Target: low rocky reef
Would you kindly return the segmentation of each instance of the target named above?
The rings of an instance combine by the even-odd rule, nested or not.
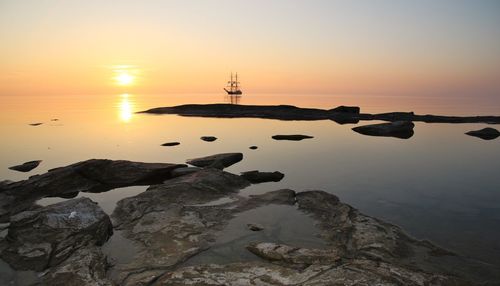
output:
[[[252,183],[244,177],[227,172],[210,164],[200,168],[186,167],[180,164],[142,163],[124,161],[90,160],[54,170],[19,183],[0,184],[2,195],[15,196],[27,191],[52,195],[78,191],[105,191],[117,186],[150,182],[151,186],[140,194],[120,200],[110,217],[88,198],[71,199],[44,207],[32,207],[15,213],[3,204],[4,214],[8,219],[7,235],[0,243],[0,257],[16,270],[35,271],[38,285],[474,285],[486,282],[499,282],[500,278],[496,267],[454,254],[427,241],[416,240],[396,226],[363,214],[328,192],[317,190],[297,192],[288,188],[246,197],[237,194]],[[265,206],[289,206],[291,212],[299,212],[312,220],[325,247],[315,248],[286,244],[279,241],[254,241],[241,250],[255,254],[252,261],[231,261],[225,264],[209,264],[189,265],[190,260],[211,248],[228,224],[241,214]],[[110,237],[127,241],[127,258],[116,259],[106,254],[105,243]],[[228,197],[233,199],[223,203],[212,203]],[[264,175],[282,176],[277,172]],[[253,232],[243,224],[244,231]],[[16,184],[15,192],[8,188]]]
[[[500,123],[500,116],[452,116],[430,115],[418,115],[411,112],[395,112],[376,114],[360,113],[360,108],[353,106],[341,106],[331,109],[302,108],[288,105],[243,105],[221,104],[189,104],[169,107],[160,107],[142,111],[139,113],[160,114],[175,114],[183,116],[211,117],[232,118],[257,118],[287,120],[332,120],[341,124],[348,123],[357,123],[364,120],[401,121],[412,121],[432,123],[481,123],[496,124]]]

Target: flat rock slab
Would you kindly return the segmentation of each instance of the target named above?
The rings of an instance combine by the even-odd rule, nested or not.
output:
[[[27,209],[37,200],[49,196],[74,197],[80,192],[102,192],[117,188],[135,185],[148,185],[158,183],[172,177],[171,172],[178,168],[187,166],[180,164],[154,163],[147,163],[118,160],[91,159],[89,160],[50,170],[46,173],[39,175],[31,176],[29,179],[0,186],[0,221],[7,221],[9,216],[16,213]]]
[[[466,133],[465,134],[483,139],[484,140],[491,140],[495,139],[500,136],[500,131],[497,130],[493,128],[488,128],[490,127],[479,130],[471,131],[470,131]]]
[[[272,139],[277,140],[282,140],[297,141],[301,141],[301,140],[314,138],[313,136],[296,134],[291,134],[293,135],[276,135],[272,136]]]
[[[199,138],[202,140],[208,142],[212,142],[217,140],[217,137],[211,136],[203,136]]]
[[[160,146],[164,146],[168,147],[180,145],[180,142],[166,142],[168,143],[164,143]]]
[[[197,167],[211,167],[221,169],[228,167],[240,161],[244,158],[242,153],[220,153],[222,154],[217,154],[199,158],[191,159],[187,160],[186,163]]]
[[[375,124],[369,125],[360,126],[352,128],[356,132],[365,135],[373,136],[392,137],[403,139],[407,139],[413,136],[414,132],[413,130],[414,126],[413,122],[405,121],[395,121],[395,122]]]
[[[19,165],[9,167],[9,169],[22,172],[28,172],[34,169],[39,166],[39,164],[43,161],[41,160],[36,160],[32,161],[29,161]]]
[[[311,265],[313,264],[336,265],[341,260],[341,255],[334,249],[313,249],[297,247],[282,244],[263,242],[258,243],[253,243],[247,246],[247,250],[264,259],[268,260],[288,263],[293,264]]]
[[[274,182],[278,182],[282,180],[284,178],[284,174],[278,171],[272,172],[262,172],[255,170],[254,171],[250,171],[241,173],[241,176],[246,179],[252,183]]]
[[[299,285],[306,286],[339,285],[359,285],[366,286],[370,285],[387,286],[406,285],[411,286],[434,285],[474,285],[460,279],[443,275],[426,273],[422,271],[412,270],[381,262],[375,262],[367,260],[355,260],[340,266],[312,265],[304,269],[297,269],[269,263],[257,262],[245,262],[222,265],[213,264],[185,267],[165,274],[152,284],[156,286],[179,285],[256,285],[269,286],[276,285],[280,286]]]
[[[84,247],[92,245],[102,245],[112,235],[112,227],[110,219],[96,203],[87,198],[79,198],[47,206],[31,211],[25,211],[11,217],[6,238],[2,243],[0,257],[14,268],[18,270],[29,270],[42,271],[49,267],[55,266],[62,262],[78,249]]]

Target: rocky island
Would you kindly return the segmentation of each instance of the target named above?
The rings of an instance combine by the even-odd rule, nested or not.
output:
[[[331,193],[319,190],[298,191],[282,189],[247,197],[238,195],[239,191],[254,183],[282,178],[283,174],[253,171],[238,175],[221,170],[243,159],[241,153],[226,153],[188,160],[201,167],[195,168],[181,164],[149,163],[103,160],[90,160],[55,169],[19,182],[1,182],[0,187],[2,221],[7,223],[5,236],[0,242],[0,258],[11,266],[12,272],[33,273],[32,285],[472,285],[500,281],[500,276],[494,266],[461,256],[428,242],[412,238],[397,226],[363,214]],[[289,214],[299,213],[310,219],[322,244],[315,247],[286,243],[286,238],[268,236],[267,240],[253,241],[237,251],[250,255],[251,259],[226,259],[225,263],[193,263],[197,257],[216,245],[225,229],[239,216],[249,211],[258,212],[263,207],[288,207]],[[87,198],[76,198],[43,207],[37,205],[35,200],[47,196],[71,197],[81,192],[106,192],[118,186],[151,185],[145,192],[120,200],[110,217],[95,203]],[[118,241],[127,245],[127,257],[115,257],[109,250]],[[252,227],[241,225],[241,232],[265,233],[268,229],[256,224]],[[233,199],[220,203],[213,203],[229,197]]]
[[[479,123],[496,124],[500,123],[500,116],[452,116],[430,115],[418,115],[411,112],[395,112],[375,114],[361,113],[359,107],[353,106],[341,106],[331,109],[304,108],[288,105],[244,105],[222,104],[188,104],[177,106],[152,108],[138,113],[157,114],[175,114],[183,116],[208,117],[231,118],[257,118],[287,120],[331,120],[341,123],[355,123],[366,120],[399,121],[408,121],[434,123]]]

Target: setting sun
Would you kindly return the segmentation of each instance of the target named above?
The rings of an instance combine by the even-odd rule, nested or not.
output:
[[[134,76],[126,72],[120,72],[115,78],[117,84],[125,86],[126,85],[130,85],[134,82],[135,78]]]

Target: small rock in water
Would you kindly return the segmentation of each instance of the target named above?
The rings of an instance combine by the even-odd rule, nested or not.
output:
[[[160,146],[166,146],[170,147],[171,146],[175,146],[180,145],[180,142],[166,142],[168,143],[164,143]]]
[[[200,139],[207,142],[212,142],[216,140],[217,140],[217,138],[213,136],[202,136]]]
[[[243,172],[242,171],[241,176],[246,179],[252,183],[274,182],[278,182],[283,179],[284,175],[283,173],[277,171],[273,172],[262,172],[255,170],[253,171]]]
[[[228,167],[242,160],[244,155],[241,153],[220,153],[222,154],[217,154],[209,156],[198,158],[187,160],[186,163],[197,167],[210,167],[214,168],[221,169]]]
[[[42,161],[43,160],[33,160],[35,161],[31,161],[23,163],[24,164],[9,167],[9,169],[22,172],[28,172],[32,170],[38,166]]]
[[[38,126],[44,124],[39,122],[38,122],[36,123],[31,123],[28,125],[33,126]]]
[[[312,136],[296,134],[292,134],[294,135],[275,135],[271,137],[275,140],[284,140],[299,141],[304,139],[308,139],[315,138]]]
[[[358,133],[365,135],[373,136],[392,137],[403,139],[408,139],[414,135],[413,127],[415,126],[413,122],[409,121],[394,121],[394,122],[375,124],[360,126],[352,128],[352,130]]]
[[[59,121],[59,119],[55,118],[53,119],[50,120],[52,121]]]
[[[258,224],[249,223],[251,224],[247,224],[247,228],[252,231],[260,231],[264,229],[265,228],[262,225]]]
[[[256,146],[250,146],[249,149],[254,150],[258,149],[258,147]]]
[[[479,130],[471,131],[465,133],[465,134],[483,139],[484,140],[491,140],[495,139],[500,136],[500,132],[497,130],[493,128],[488,128],[490,127]]]

